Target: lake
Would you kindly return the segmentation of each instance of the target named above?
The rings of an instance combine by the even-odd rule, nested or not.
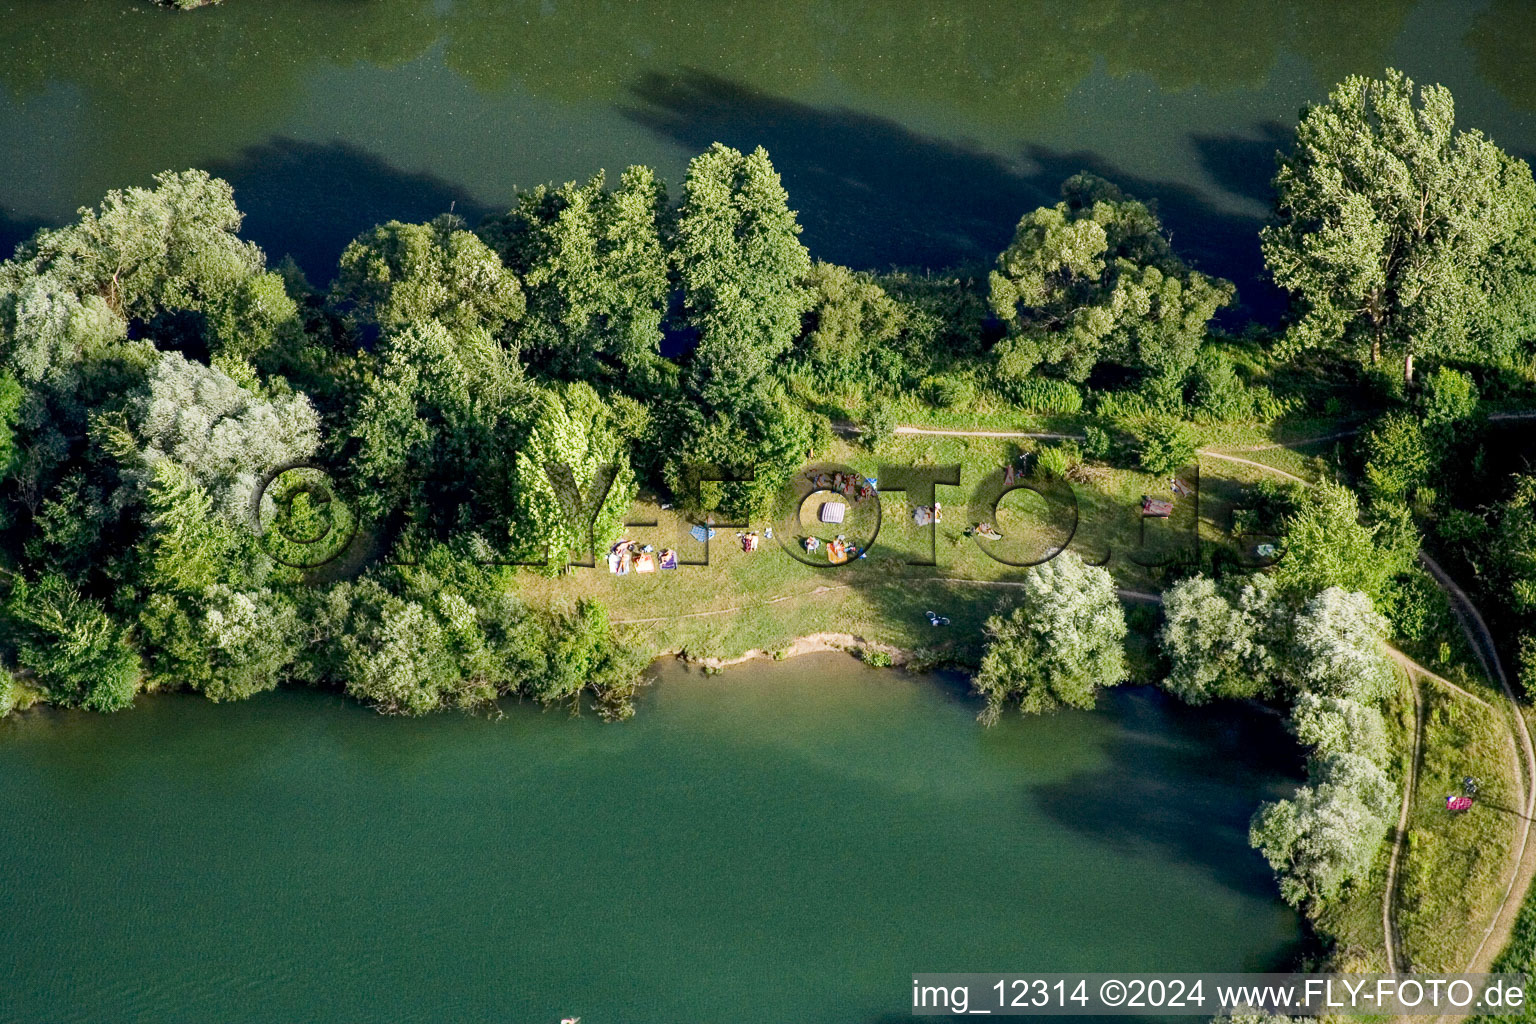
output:
[[[143,0],[78,3],[0,0],[0,254],[41,224],[59,223],[112,187],[141,183],[163,168],[205,167],[233,181],[249,234],[275,259],[292,252],[318,285],[329,281],[344,243],[383,219],[426,219],[451,207],[472,217],[509,206],[516,189],[646,162],[678,188],[687,159],[717,140],[742,148],[765,145],[781,171],[814,256],[860,267],[941,267],[994,259],[1024,211],[1055,199],[1061,180],[1087,167],[1158,203],[1177,247],[1202,269],[1237,281],[1244,304],[1232,317],[1276,314],[1280,300],[1262,280],[1255,233],[1267,209],[1274,150],[1288,139],[1299,109],[1349,73],[1379,74],[1388,64],[1454,89],[1460,117],[1524,158],[1536,152],[1536,6],[1518,0],[1415,2],[1408,0],[1181,0],[1023,0],[1006,3],[916,0],[754,0],[726,5],[677,0],[237,0],[187,14],[156,10]]]
[[[1264,970],[1288,965],[1302,932],[1245,832],[1257,802],[1294,786],[1301,764],[1277,717],[1246,708],[1186,709],[1144,688],[1108,694],[1101,710],[978,726],[975,703],[954,680],[871,669],[840,655],[744,666],[710,678],[667,663],[631,722],[614,725],[512,703],[499,721],[451,714],[415,720],[381,717],[334,696],[296,690],[221,707],[192,696],[141,697],[137,708],[111,717],[43,710],[0,722],[0,920],[0,1020],[66,1022],[549,1021],[579,1013],[586,1022],[782,1021],[866,1024],[907,1018],[911,971]]]

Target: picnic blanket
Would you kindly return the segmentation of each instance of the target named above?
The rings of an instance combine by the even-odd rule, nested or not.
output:
[[[825,502],[820,506],[819,518],[822,523],[839,524],[843,522],[846,509],[846,505],[841,502]]]
[[[702,525],[696,525],[690,530],[690,534],[696,541],[703,542],[714,537],[717,531],[713,528],[707,528]]]
[[[1141,509],[1143,516],[1159,517],[1170,517],[1173,510],[1173,502],[1143,497]]]

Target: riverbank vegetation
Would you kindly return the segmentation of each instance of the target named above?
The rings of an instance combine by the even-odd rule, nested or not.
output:
[[[675,194],[647,167],[519,192],[512,209],[474,226],[449,213],[421,225],[387,221],[352,241],[324,286],[238,237],[242,218],[229,185],[200,171],[167,172],[27,241],[0,268],[0,565],[5,581],[0,713],[36,702],[113,712],[146,691],[185,688],[228,701],[287,684],[333,687],[392,714],[490,708],[509,695],[624,718],[652,656],[783,650],[796,635],[838,631],[918,652],[914,664],[974,667],[984,715],[1091,705],[1097,686],[1158,681],[1184,700],[1259,699],[1283,704],[1308,755],[1307,786],[1256,814],[1252,840],[1279,872],[1283,894],[1322,922],[1376,884],[1406,767],[1388,742],[1408,700],[1385,647],[1389,639],[1471,687],[1470,658],[1444,597],[1414,561],[1424,537],[1475,576],[1527,685],[1536,671],[1536,545],[1531,478],[1497,413],[1536,404],[1536,192],[1528,169],[1478,133],[1456,129],[1449,92],[1388,76],[1347,81],[1302,117],[1295,146],[1282,156],[1263,254],[1294,308],[1282,325],[1233,323],[1234,286],[1179,256],[1150,205],[1088,173],[1064,181],[1059,202],[1026,213],[995,265],[937,274],[863,271],[814,259],[768,154],[715,145],[694,159]],[[1437,901],[1437,877],[1485,888],[1499,865],[1466,852],[1504,833],[1483,809],[1415,833],[1405,863],[1405,927],[1425,936],[1486,905]],[[1494,726],[1436,697],[1423,765],[1437,786],[1459,771],[1493,776]],[[1429,964],[1452,954],[1425,941],[1408,949]],[[1262,445],[1313,437],[1315,454]],[[847,518],[829,526],[817,510],[835,502]]]

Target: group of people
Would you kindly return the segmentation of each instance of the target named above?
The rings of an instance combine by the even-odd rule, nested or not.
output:
[[[863,553],[857,546],[847,541],[843,535],[839,535],[825,544],[826,552],[830,564],[842,564],[853,558],[862,557]],[[820,550],[823,546],[822,542],[814,536],[807,536],[804,541],[804,547],[807,552],[813,554]]]
[[[625,575],[631,572],[644,573],[658,570],[674,570],[679,566],[676,552],[669,548],[657,553],[652,545],[642,545],[627,539],[621,539],[612,546],[607,556],[609,571],[617,575]]]
[[[751,553],[757,551],[764,536],[771,539],[773,535],[772,527],[767,527],[761,536],[758,531],[737,532],[736,537],[744,553]]]
[[[817,472],[819,473],[807,474],[807,478],[814,484],[817,490],[833,491],[856,501],[871,497],[875,494],[878,482],[874,479],[855,474]]]

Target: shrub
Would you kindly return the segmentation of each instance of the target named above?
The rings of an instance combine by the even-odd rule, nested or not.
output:
[[[1113,447],[1113,439],[1108,431],[1096,425],[1090,424],[1083,427],[1082,451],[1085,457],[1092,460],[1101,461],[1108,458]]]
[[[892,655],[887,650],[871,647],[864,647],[859,650],[860,659],[867,665],[877,668],[883,668],[890,667],[893,663]]]
[[[1402,502],[1428,478],[1432,465],[1430,450],[1417,420],[1406,413],[1390,413],[1379,420],[1369,433],[1362,438],[1360,446],[1367,490],[1375,501]]]
[[[1083,463],[1082,450],[1075,442],[1068,441],[1045,447],[1037,451],[1033,470],[1044,479],[1063,479],[1074,469]]]
[[[940,408],[950,408],[969,405],[976,399],[976,388],[970,379],[956,375],[935,375],[924,378],[921,384],[922,395],[930,404]]]
[[[1076,385],[1064,380],[1042,377],[1028,377],[1007,382],[1004,387],[1008,397],[1019,406],[1033,411],[1045,413],[1075,413],[1081,411],[1083,404],[1082,392]]]
[[[1198,451],[1199,443],[1197,434],[1189,425],[1177,420],[1162,420],[1149,423],[1138,434],[1141,445],[1139,460],[1142,467],[1151,473],[1162,475],[1174,472],[1194,461]]]
[[[1478,388],[1470,375],[1448,367],[1440,367],[1424,378],[1416,401],[1425,427],[1433,430],[1447,427],[1473,416],[1479,401]]]
[[[860,439],[862,444],[873,451],[894,435],[897,424],[894,409],[889,400],[882,398],[871,400],[866,409]]]
[[[1236,373],[1228,356],[1218,349],[1207,348],[1200,354],[1192,373],[1194,385],[1194,404],[1197,411],[1213,420],[1228,421],[1246,419],[1252,416],[1254,408],[1253,397],[1249,389]]]

